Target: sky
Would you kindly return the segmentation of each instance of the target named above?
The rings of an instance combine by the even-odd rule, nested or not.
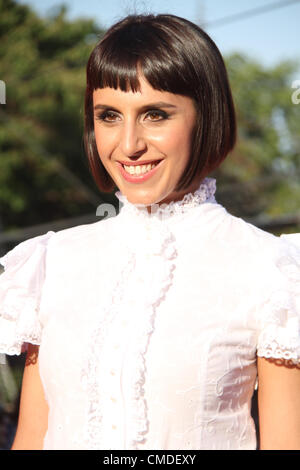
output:
[[[198,24],[208,23],[205,29],[216,43],[222,54],[228,54],[232,52],[242,52],[255,59],[267,66],[272,66],[284,59],[300,60],[300,0],[250,0],[127,0],[67,0],[63,1],[53,0],[17,0],[18,3],[29,5],[42,16],[45,16],[59,5],[64,4],[69,8],[67,15],[71,20],[79,17],[92,18],[105,29],[124,16],[131,13],[169,13],[181,16]],[[247,12],[254,9],[268,6],[273,9],[266,12],[222,24],[209,24],[216,20],[226,18],[235,14]],[[273,8],[280,3],[287,5],[282,8]]]

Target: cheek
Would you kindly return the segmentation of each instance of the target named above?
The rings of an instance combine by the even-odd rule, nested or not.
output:
[[[148,141],[160,147],[161,150],[167,153],[170,152],[177,151],[186,145],[189,139],[181,125],[174,125],[170,127],[162,129],[158,129],[153,132],[148,132],[147,134]]]
[[[107,131],[107,130],[102,129],[96,124],[94,128],[94,132],[96,144],[98,152],[99,155],[102,161],[103,161],[108,158],[111,153],[113,149],[113,141],[112,137]]]
[[[96,123],[94,123],[94,133],[96,144],[98,151],[99,155],[100,154],[100,150],[102,146],[103,141],[102,136],[102,134],[98,127]]]
[[[192,130],[189,125],[184,125],[182,124],[175,126],[168,130],[161,139],[160,143],[164,148],[165,151],[171,154],[180,155],[184,158],[185,156],[187,159],[190,153],[191,146]]]

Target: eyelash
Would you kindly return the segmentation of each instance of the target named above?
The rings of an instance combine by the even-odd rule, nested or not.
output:
[[[113,117],[117,116],[114,112],[107,110],[106,110],[101,113],[96,115],[96,119],[100,121],[108,123],[112,123],[116,121],[106,121],[106,119],[108,116]],[[162,119],[152,120],[152,122],[159,122],[161,121],[169,118],[169,116],[165,111],[153,109],[154,110],[149,110],[146,114],[146,115],[155,114],[159,115],[161,118]]]

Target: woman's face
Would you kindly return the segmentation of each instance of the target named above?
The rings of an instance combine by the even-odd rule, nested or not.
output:
[[[191,138],[196,119],[196,111],[192,98],[153,89],[144,77],[139,77],[141,91],[137,92],[116,90],[110,87],[95,90],[93,96],[95,137],[99,156],[105,168],[119,189],[131,203],[148,205],[156,203],[168,203],[182,198],[184,194],[196,190],[198,186],[195,181],[187,190],[177,194],[174,190],[189,160],[191,148]],[[152,170],[151,164],[156,165]]]

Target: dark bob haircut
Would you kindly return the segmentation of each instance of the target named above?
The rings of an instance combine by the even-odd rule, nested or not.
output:
[[[217,168],[233,148],[236,140],[236,123],[234,106],[225,65],[217,46],[201,28],[187,20],[173,15],[164,14],[156,15],[130,15],[112,26],[93,50],[87,63],[87,83],[85,99],[85,120],[84,143],[92,175],[100,191],[111,192],[116,189],[116,185],[102,164],[97,150],[94,132],[93,107],[93,91],[99,88],[111,87],[115,89],[139,91],[138,68],[142,71],[145,78],[154,89],[182,95],[192,98],[197,109],[197,119],[192,138],[190,160],[175,189],[177,191],[185,190],[196,180],[201,181],[204,177]]]

